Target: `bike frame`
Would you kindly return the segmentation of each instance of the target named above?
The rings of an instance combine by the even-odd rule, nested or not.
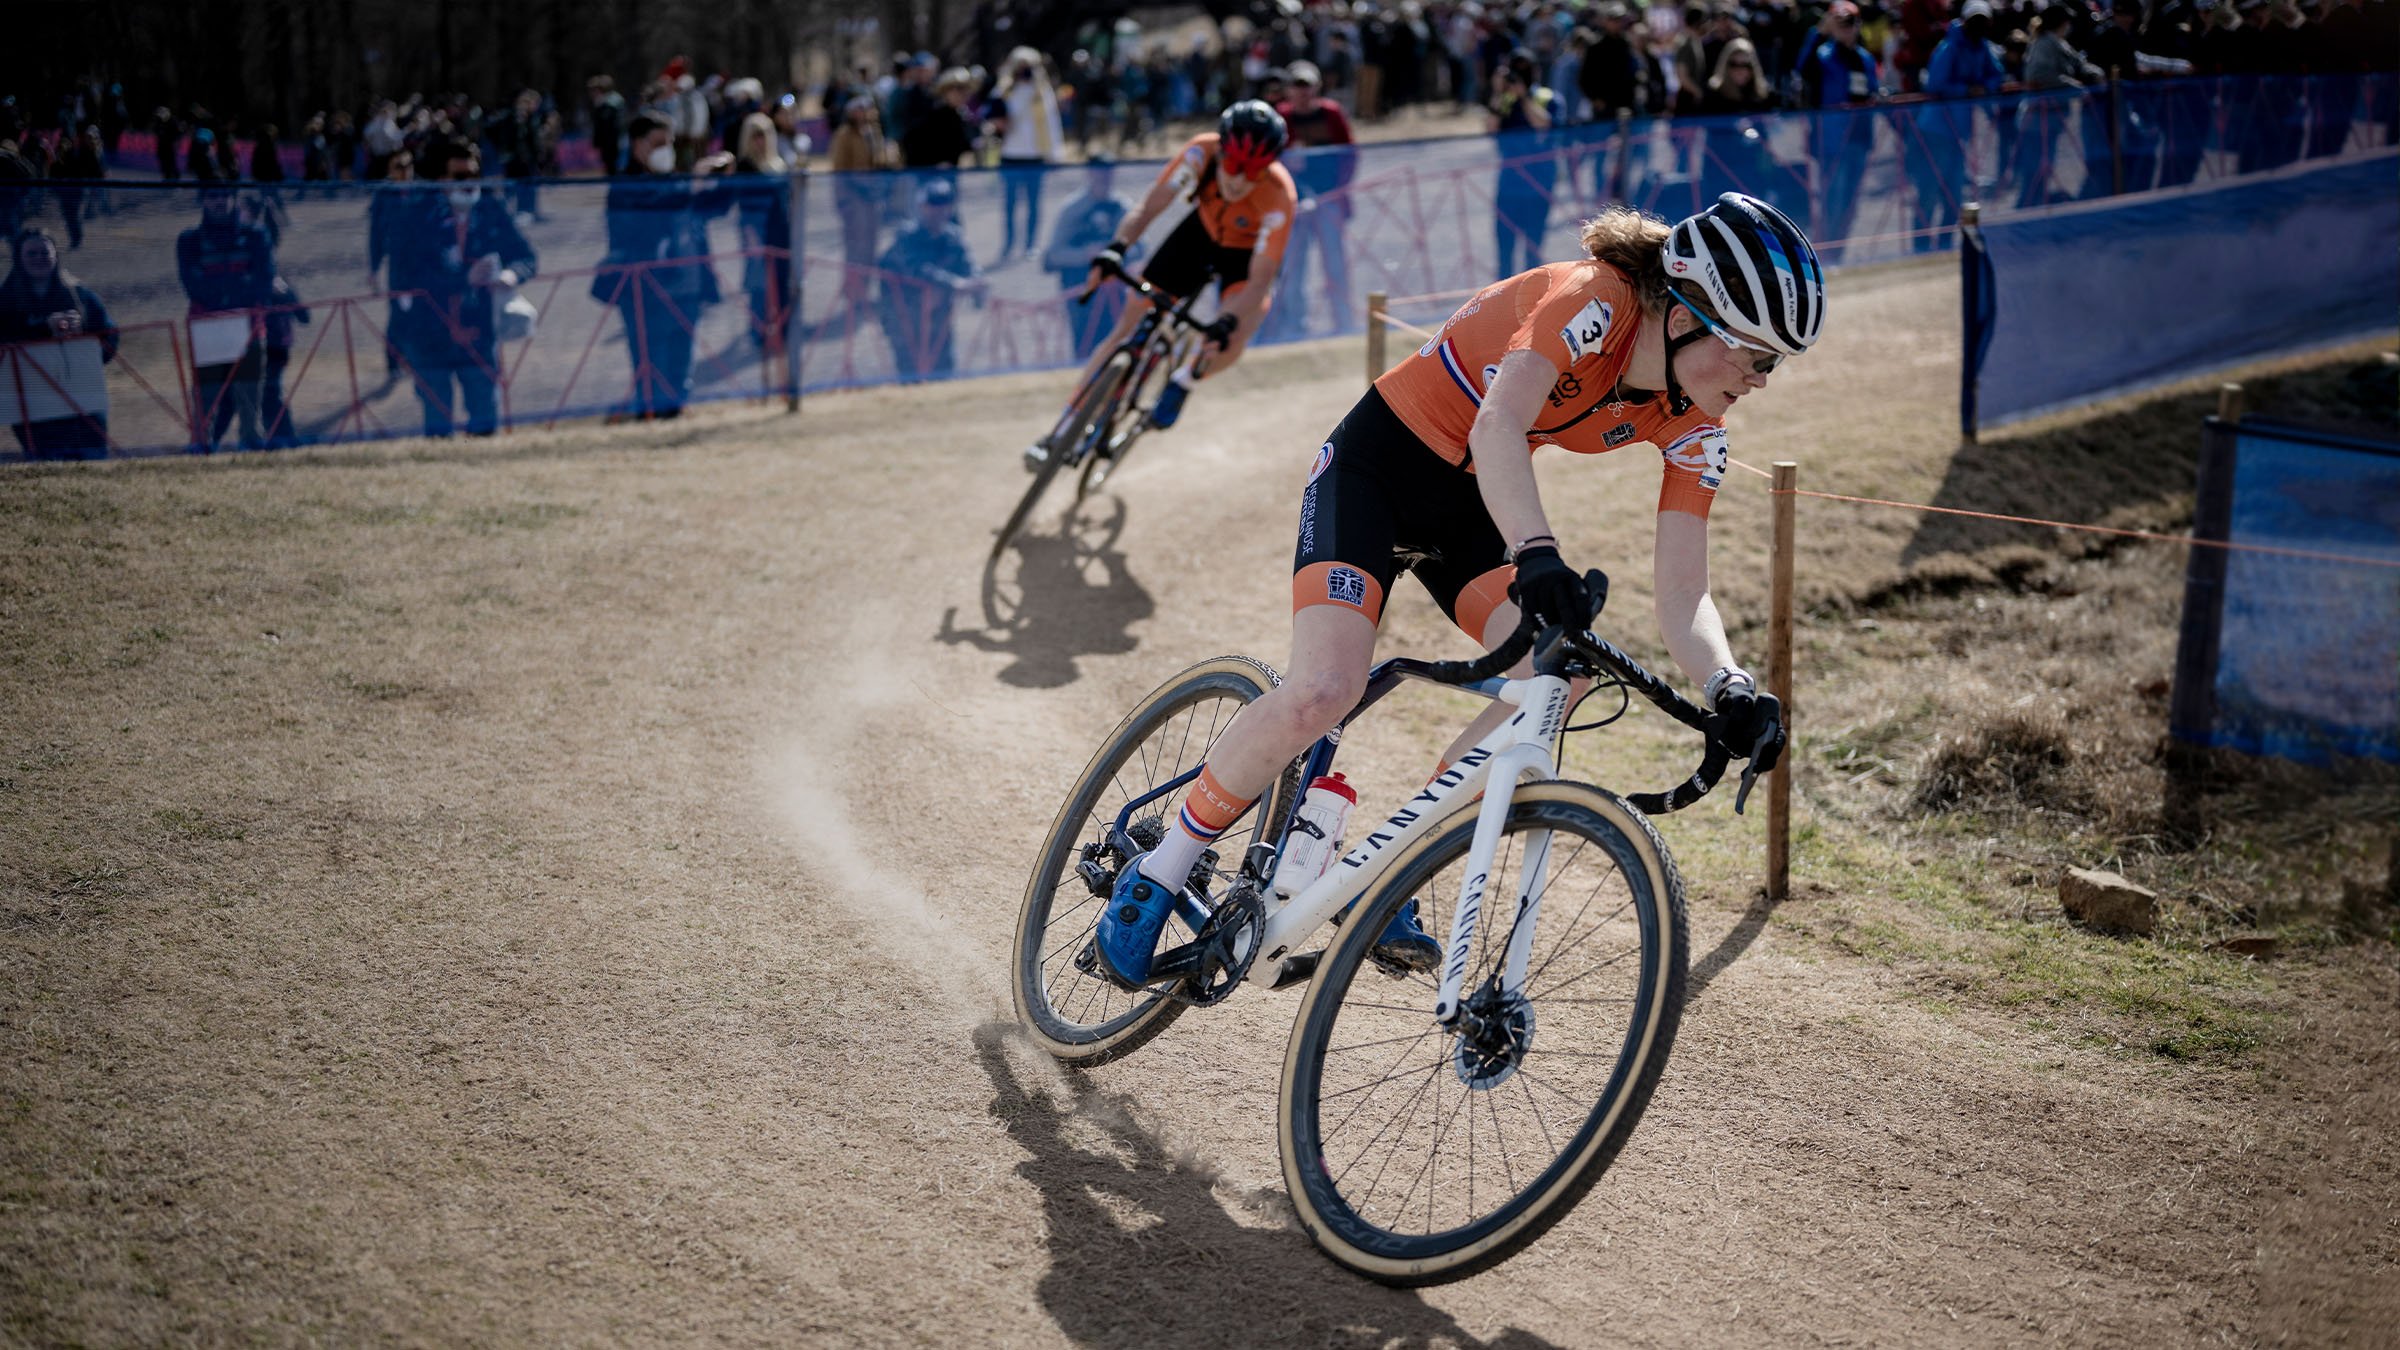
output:
[[[1461,988],[1493,861],[1518,781],[1555,778],[1557,754],[1571,700],[1569,681],[1556,675],[1538,675],[1522,680],[1495,680],[1464,686],[1519,709],[1350,849],[1316,881],[1267,915],[1260,954],[1247,979],[1253,984],[1271,985],[1294,947],[1347,905],[1364,896],[1407,846],[1450,817],[1450,806],[1483,794],[1461,890],[1447,942],[1434,1015],[1438,1023],[1449,1026],[1458,1016]],[[1513,993],[1521,987],[1546,872],[1548,833],[1542,832],[1528,844],[1502,976],[1504,988]],[[1397,660],[1379,667],[1354,717],[1400,680],[1416,673]],[[1311,749],[1304,782],[1329,769],[1340,737],[1339,727]],[[1278,851],[1290,823],[1286,821],[1272,840]]]
[[[1191,317],[1190,308],[1197,296],[1177,300],[1138,277],[1120,270],[1113,275],[1149,305],[1149,310],[1110,354],[1110,361],[1118,354],[1130,354],[1133,362],[1118,395],[1119,403],[1112,404],[1106,417],[1097,420],[1084,436],[1082,445],[1063,448],[1078,463],[1115,421],[1121,402],[1130,400],[1153,369],[1176,350],[1184,331],[1195,331],[1201,326]],[[1069,404],[1070,410],[1085,392],[1079,385]],[[1175,331],[1164,331],[1172,319]],[[1099,369],[1105,370],[1109,362],[1103,361]]]
[[[1482,907],[1483,891],[1518,781],[1552,779],[1573,695],[1568,680],[1554,674],[1456,684],[1439,679],[1427,663],[1398,657],[1376,665],[1358,705],[1306,754],[1303,784],[1330,770],[1344,728],[1406,679],[1421,679],[1477,693],[1519,709],[1437,776],[1299,894],[1278,905],[1270,889],[1260,955],[1245,978],[1254,985],[1272,987],[1295,946],[1377,883],[1389,863],[1411,843],[1453,814],[1446,807],[1483,793],[1465,884],[1453,918],[1434,1015],[1445,1027],[1456,1020],[1463,978]],[[1522,985],[1546,870],[1548,833],[1529,842],[1503,972],[1504,988],[1515,993]],[[1243,867],[1265,889],[1300,806],[1295,799],[1291,814],[1253,848]],[[1197,767],[1126,803],[1113,828],[1126,857],[1135,849],[1125,834],[1136,811],[1197,779]],[[1185,914],[1196,930],[1207,915]]]

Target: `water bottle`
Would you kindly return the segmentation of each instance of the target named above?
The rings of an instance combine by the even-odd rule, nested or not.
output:
[[[1340,773],[1315,778],[1307,790],[1294,824],[1287,836],[1272,882],[1273,891],[1287,900],[1318,880],[1339,855],[1342,834],[1348,815],[1357,802],[1357,793]]]

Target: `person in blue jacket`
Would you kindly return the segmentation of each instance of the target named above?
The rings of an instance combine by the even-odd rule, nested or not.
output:
[[[1124,307],[1127,287],[1103,284],[1080,302],[1072,298],[1088,284],[1092,258],[1113,239],[1129,208],[1113,191],[1113,159],[1098,153],[1087,160],[1085,191],[1056,214],[1051,240],[1042,257],[1042,265],[1057,278],[1060,289],[1068,295],[1065,308],[1076,361],[1087,361],[1104,336],[1112,331]]]
[[[1837,260],[1849,235],[1867,158],[1873,146],[1875,115],[1863,109],[1880,95],[1880,69],[1874,56],[1860,42],[1860,12],[1852,0],[1836,0],[1827,10],[1817,36],[1806,45],[1795,72],[1800,106],[1824,110],[1812,123],[1812,151],[1818,162],[1823,189],[1824,225],[1816,244],[1821,259],[1828,264]]]
[[[467,434],[487,437],[498,429],[497,389],[500,373],[497,306],[506,291],[532,278],[536,258],[499,191],[486,191],[480,180],[480,157],[473,147],[453,140],[427,149],[423,165],[434,182],[405,198],[401,228],[394,234],[390,273],[396,304],[406,302],[397,319],[397,342],[413,376],[429,436],[450,436],[454,427],[454,398],[464,405]]]
[[[213,430],[218,410],[229,401],[239,417],[244,448],[263,447],[259,410],[259,386],[263,357],[261,310],[275,303],[272,288],[276,267],[273,246],[264,232],[240,220],[234,186],[210,181],[199,190],[202,222],[178,235],[176,247],[179,277],[188,298],[190,318],[217,318],[240,314],[250,327],[247,345],[234,360],[195,366],[195,406],[191,449],[200,454],[214,451],[220,432]]]
[[[945,377],[954,370],[953,311],[957,296],[963,292],[980,302],[988,288],[955,221],[956,188],[950,177],[928,177],[917,190],[918,220],[898,235],[879,260],[881,319],[894,353],[896,372],[902,381]]]
[[[1989,35],[1993,17],[1989,0],[1967,0],[1931,54],[1923,79],[1923,91],[1931,99],[1904,115],[1913,118],[1913,137],[1904,138],[1904,160],[1915,192],[1913,244],[1916,251],[1934,251],[1943,246],[1947,230],[1956,223],[1959,204],[1971,193],[1966,181],[1965,148],[1973,137],[1973,109],[1955,101],[1998,93],[2007,76]]]
[[[721,185],[704,187],[676,165],[673,130],[665,119],[648,112],[635,115],[628,125],[628,156],[624,173],[611,181],[604,204],[608,252],[590,287],[591,298],[620,309],[632,370],[632,396],[627,404],[610,414],[610,420],[678,418],[691,392],[694,337],[703,313],[722,299],[705,224],[732,204],[732,194]],[[714,175],[731,167],[734,157],[718,152],[694,163],[693,173]]]

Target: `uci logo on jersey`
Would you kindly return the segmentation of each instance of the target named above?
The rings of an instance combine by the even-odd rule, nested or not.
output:
[[[1334,445],[1329,441],[1323,444],[1308,477],[1308,482],[1313,483],[1330,467],[1334,456]]]
[[[1597,352],[1613,323],[1613,307],[1605,302],[1594,300],[1587,303],[1559,333],[1573,360],[1580,360]]]
[[[1363,608],[1366,600],[1366,580],[1362,574],[1352,568],[1337,566],[1329,569],[1325,577],[1328,600]]]

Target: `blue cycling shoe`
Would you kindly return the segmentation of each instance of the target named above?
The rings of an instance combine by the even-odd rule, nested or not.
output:
[[[1403,972],[1418,973],[1430,972],[1438,967],[1443,952],[1440,944],[1420,927],[1418,900],[1411,899],[1397,911],[1376,940],[1370,953],[1379,963]],[[1344,922],[1355,907],[1354,902],[1337,913],[1334,922]]]
[[[1128,988],[1139,988],[1150,978],[1158,941],[1178,897],[1172,890],[1142,875],[1139,864],[1146,853],[1125,866],[1097,926],[1093,947],[1104,974],[1112,981]]]
[[[1421,928],[1418,915],[1418,901],[1411,899],[1395,913],[1375,942],[1371,953],[1381,962],[1415,973],[1431,972],[1438,967],[1442,954],[1441,945]]]
[[[1156,429],[1168,429],[1176,424],[1189,391],[1187,387],[1178,380],[1170,378],[1158,396],[1148,416],[1149,424]]]

